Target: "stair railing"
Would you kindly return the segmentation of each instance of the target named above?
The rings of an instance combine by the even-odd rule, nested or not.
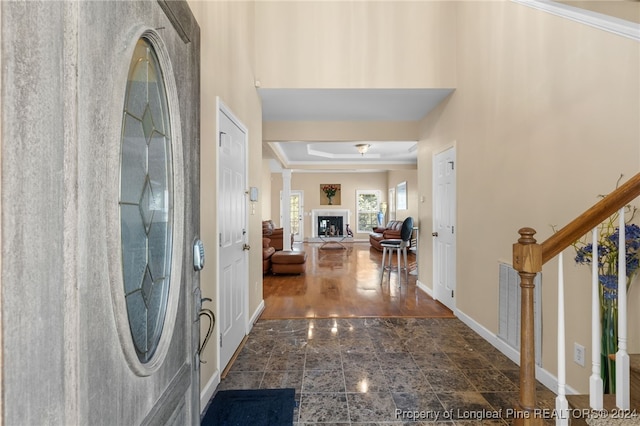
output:
[[[539,245],[534,237],[536,231],[531,228],[523,228],[519,230],[520,237],[517,243],[513,245],[513,264],[521,279],[521,326],[520,365],[520,394],[515,416],[515,425],[535,425],[542,424],[541,411],[536,406],[534,315],[534,279],[537,272],[542,272],[542,266],[591,230],[596,229],[599,224],[619,210],[621,223],[619,234],[621,239],[619,247],[624,248],[624,207],[640,195],[640,172]],[[619,347],[620,361],[625,362],[626,344],[626,287],[623,269],[619,269],[618,280],[618,312],[619,318],[624,316],[622,328],[619,325]],[[559,397],[557,408],[564,409],[564,363],[564,359],[558,365]],[[617,400],[618,408],[628,409],[628,389],[626,396],[623,389]],[[594,271],[596,281],[592,285],[592,292],[598,304],[597,261]],[[599,375],[600,366],[593,365],[590,383],[594,381],[594,390],[598,386],[597,381],[593,380],[593,374]],[[558,335],[562,334],[562,342],[558,349],[564,353],[564,325]],[[620,265],[626,265],[624,249],[620,249]],[[596,316],[599,329],[599,307],[591,307]],[[626,381],[628,385],[628,356],[627,354]],[[563,297],[564,289],[559,286],[559,294]],[[596,395],[595,400],[596,405],[593,409],[599,409]],[[624,366],[617,363],[617,367],[624,371]],[[600,347],[593,338],[594,346]],[[598,352],[594,359],[601,358]],[[593,253],[597,253],[596,244]],[[597,321],[592,318],[592,325]],[[560,284],[564,281],[559,278]]]

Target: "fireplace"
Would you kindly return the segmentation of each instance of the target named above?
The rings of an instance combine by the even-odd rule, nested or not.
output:
[[[343,216],[318,216],[317,223],[317,235],[322,236],[343,236]]]
[[[324,238],[328,237],[331,231],[331,226],[334,225],[334,237],[344,237],[346,234],[346,228],[350,223],[350,211],[347,209],[313,209],[311,212],[311,227],[312,233],[310,242],[311,241],[321,242],[317,238],[321,236]]]

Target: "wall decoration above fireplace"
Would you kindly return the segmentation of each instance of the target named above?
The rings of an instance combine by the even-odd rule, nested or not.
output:
[[[341,205],[341,184],[320,184],[320,205]]]

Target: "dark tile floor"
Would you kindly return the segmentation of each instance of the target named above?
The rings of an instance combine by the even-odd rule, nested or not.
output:
[[[293,418],[297,425],[335,425],[426,424],[435,422],[452,425],[476,425],[511,424],[507,415],[518,399],[518,366],[457,319],[372,318],[368,319],[323,319],[261,320],[256,323],[244,346],[218,389],[296,388],[297,406]],[[538,406],[553,409],[555,395],[539,384]]]

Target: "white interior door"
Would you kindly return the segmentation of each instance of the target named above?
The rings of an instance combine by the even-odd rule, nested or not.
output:
[[[434,297],[452,310],[455,309],[456,263],[456,238],[455,234],[456,202],[455,147],[451,147],[445,151],[434,156],[433,195],[433,210],[434,272]]]
[[[219,296],[218,301],[220,344],[220,368],[224,369],[246,335],[248,278],[248,258],[245,246],[247,236],[246,197],[247,130],[233,115],[229,109],[220,102],[218,111],[219,139],[218,205],[220,238],[219,247]]]

